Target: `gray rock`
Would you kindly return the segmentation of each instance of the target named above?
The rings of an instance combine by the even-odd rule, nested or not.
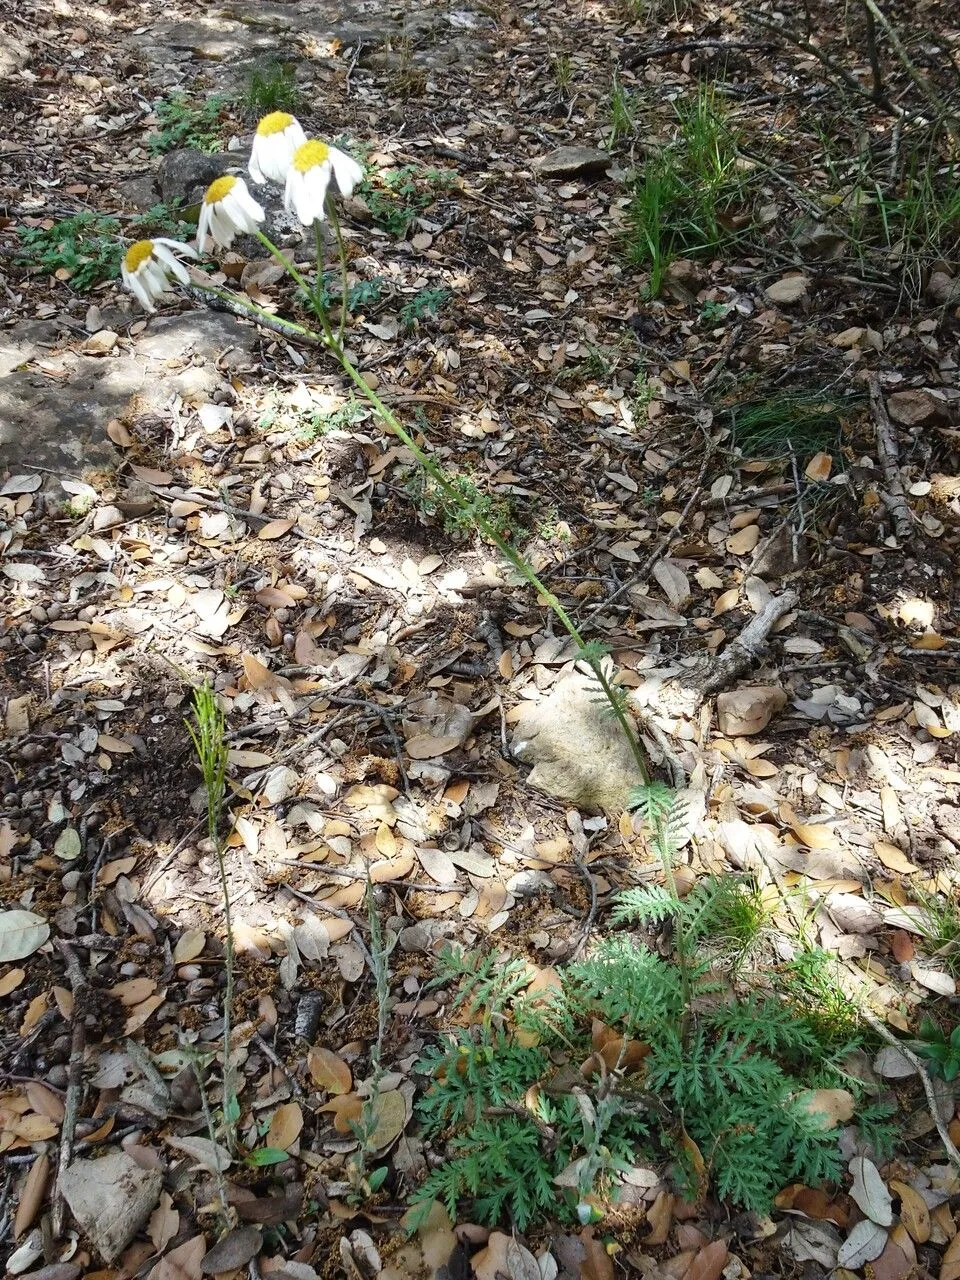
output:
[[[206,189],[216,179],[233,170],[239,171],[245,163],[246,157],[238,153],[207,153],[194,149],[179,149],[167,153],[161,161],[157,175],[157,182],[164,202],[182,201],[185,205],[199,204]]]
[[[514,729],[512,753],[524,763],[534,765],[527,781],[541,791],[586,810],[623,811],[631,790],[643,782],[631,749],[606,706],[595,678],[576,672],[560,680],[543,700],[526,706]]]
[[[98,469],[112,464],[115,454],[104,428],[112,418],[120,416],[131,399],[145,386],[144,367],[134,357],[78,358],[66,379],[57,379],[32,370],[16,372],[0,380],[0,466],[14,468],[20,461],[39,465],[59,474],[81,474],[85,468]]]
[[[23,40],[15,37],[5,25],[0,28],[0,83],[12,77],[25,67],[30,59],[30,48]]]
[[[929,389],[915,388],[895,392],[888,397],[887,406],[891,419],[898,424],[908,427],[950,423],[950,411],[946,401]]]
[[[68,1167],[60,1180],[59,1189],[78,1224],[107,1264],[112,1264],[136,1235],[156,1206],[162,1186],[162,1175],[158,1169],[143,1169],[123,1151],[115,1151],[94,1160],[78,1160]]]
[[[59,330],[56,324],[48,321],[21,321],[15,328],[0,332],[0,379],[4,378],[39,355],[42,349],[56,344]]]
[[[0,378],[0,468],[16,469],[18,463],[41,465],[56,475],[79,475],[87,469],[113,469],[117,451],[105,432],[110,419],[164,411],[175,394],[191,404],[206,403],[225,383],[215,364],[227,351],[236,363],[249,364],[258,339],[256,328],[225,312],[199,311],[151,319],[133,354],[72,358],[65,377],[55,378],[29,368]]]
[[[609,153],[594,147],[572,145],[561,147],[540,158],[535,164],[537,172],[546,177],[584,177],[599,176],[612,166],[613,160]]]
[[[152,173],[124,180],[118,184],[118,189],[126,206],[138,212],[145,212],[155,205],[159,198],[156,178]]]
[[[200,18],[171,23],[161,23],[154,26],[153,37],[158,48],[179,51],[199,59],[218,62],[230,61],[276,49],[280,42],[280,33],[220,16],[207,16]]]

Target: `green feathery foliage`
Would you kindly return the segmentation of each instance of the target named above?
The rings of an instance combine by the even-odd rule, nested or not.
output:
[[[766,1213],[781,1187],[796,1181],[815,1186],[838,1179],[844,1168],[835,1125],[816,1108],[816,1088],[847,1088],[858,1102],[864,1136],[887,1148],[890,1135],[883,1108],[871,1103],[865,1086],[843,1067],[859,1040],[856,1035],[822,1037],[811,1011],[810,973],[820,973],[808,960],[799,979],[788,969],[777,990],[766,975],[734,984],[723,976],[726,959],[753,944],[766,919],[758,894],[742,877],[707,878],[682,900],[654,885],[620,894],[612,918],[619,924],[655,926],[675,940],[674,956],[657,955],[631,932],[613,932],[585,959],[564,969],[559,986],[527,996],[528,965],[503,954],[443,951],[434,985],[455,984],[451,1007],[468,1012],[475,1023],[425,1051],[417,1067],[430,1081],[417,1109],[426,1135],[448,1137],[447,1158],[419,1188],[413,1199],[423,1210],[438,1197],[453,1215],[465,1199],[475,1219],[494,1225],[507,1216],[521,1230],[540,1217],[590,1221],[604,1199],[615,1195],[617,1175],[641,1159],[671,1163],[683,1190],[696,1196],[707,1176],[715,1194],[737,1207]],[[589,1066],[598,1024],[620,1040],[624,1063],[598,1076]],[[671,793],[655,784],[645,790],[644,803],[664,839],[677,810]],[[694,1167],[692,1142],[703,1160]]]

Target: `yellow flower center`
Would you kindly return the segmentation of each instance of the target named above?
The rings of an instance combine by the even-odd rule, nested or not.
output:
[[[277,111],[268,114],[259,122],[256,132],[259,137],[270,137],[281,133],[294,122],[294,117],[288,113]]]
[[[238,180],[235,176],[226,175],[211,183],[204,196],[204,204],[215,204],[224,199],[234,188]]]
[[[152,256],[154,247],[152,240],[146,239],[135,242],[127,251],[124,260],[124,266],[129,273],[133,274]]]
[[[294,168],[302,174],[306,174],[310,169],[323,165],[328,161],[330,150],[326,143],[316,140],[310,140],[297,148],[293,156],[292,163]]]

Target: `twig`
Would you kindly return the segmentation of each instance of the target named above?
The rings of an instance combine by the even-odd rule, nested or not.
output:
[[[484,1112],[484,1116],[501,1117],[513,1115],[530,1122],[538,1131],[547,1149],[552,1150],[556,1147],[558,1139],[557,1134],[528,1107],[521,1103],[506,1099],[501,1105],[488,1107]]]
[[[867,14],[881,26],[893,49],[913,83],[931,107],[955,143],[960,141],[960,121],[927,78],[921,74],[911,59],[896,30],[874,0],[860,0]]]
[[[304,1092],[298,1082],[262,1035],[256,1031],[253,1038],[269,1061],[278,1069],[290,1085],[295,1096],[303,1098]]]
[[[69,944],[58,939],[56,945],[65,960],[73,1001],[71,1016],[71,1037],[68,1079],[61,1130],[55,1192],[52,1213],[52,1233],[54,1239],[63,1239],[65,1204],[61,1191],[62,1181],[71,1162],[80,1100],[82,1063],[85,1044],[85,1028],[84,1023],[87,985],[75,953]]]
[[[623,64],[630,69],[643,64],[650,60],[703,49],[741,51],[771,51],[777,46],[769,41],[734,41],[711,38],[703,38],[667,43],[634,54]]]
[[[401,778],[404,793],[409,799],[411,794],[409,780],[403,761],[403,748],[393,722],[389,709],[371,700],[356,698],[335,694],[321,693],[321,697],[335,705],[364,708],[368,709],[376,713],[383,724],[392,747]]]
[[[849,70],[837,63],[821,48],[765,16],[755,12],[749,12],[746,16],[749,21],[778,35],[804,53],[820,62],[822,66],[856,96],[874,102],[894,116],[901,114],[902,110],[885,98],[878,101],[873,94],[862,86]]]
[[[870,399],[875,421],[879,457],[888,493],[888,506],[894,521],[895,535],[902,542],[910,538],[912,531],[912,515],[907,501],[899,468],[899,451],[894,427],[887,410],[877,375],[871,374],[868,380]]]
[[[930,1077],[921,1059],[902,1041],[896,1038],[882,1022],[868,1009],[864,1008],[861,1012],[865,1020],[884,1041],[893,1047],[909,1061],[920,1077],[931,1115],[948,1158],[955,1168],[960,1169],[960,1152],[952,1140],[941,1115]]]
[[[579,937],[569,957],[569,961],[574,961],[581,955],[588,941],[596,917],[598,906],[598,896],[596,880],[577,849],[577,839],[571,842],[572,855],[578,869],[587,884],[590,896],[590,902],[588,910],[581,923]]]
[[[765,647],[770,631],[798,602],[798,594],[792,590],[786,590],[782,595],[771,598],[760,612],[746,626],[737,638],[732,641],[708,670],[706,676],[699,683],[695,680],[690,682],[697,689],[701,700],[723,689],[755,662]]]

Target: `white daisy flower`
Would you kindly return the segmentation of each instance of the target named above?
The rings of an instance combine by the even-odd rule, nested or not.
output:
[[[201,207],[198,225],[198,243],[201,252],[206,252],[208,238],[216,247],[229,248],[236,234],[248,234],[256,231],[258,224],[264,220],[265,214],[263,209],[251,196],[243,179],[226,174],[212,183],[206,190]]]
[[[155,311],[153,301],[167,289],[170,275],[183,284],[189,283],[189,273],[175,254],[197,257],[196,252],[189,246],[171,239],[157,238],[137,241],[125,253],[121,266],[122,283],[137,299],[148,312]]]
[[[284,202],[287,212],[293,212],[302,224],[306,226],[323,219],[325,198],[332,174],[340,194],[349,197],[364,175],[364,170],[352,157],[334,147],[317,140],[309,140],[296,149],[287,173]]]
[[[251,179],[259,185],[268,180],[279,183],[285,181],[295,151],[307,141],[303,128],[294,116],[277,110],[265,116],[258,124],[253,142],[252,151],[248,167]]]

